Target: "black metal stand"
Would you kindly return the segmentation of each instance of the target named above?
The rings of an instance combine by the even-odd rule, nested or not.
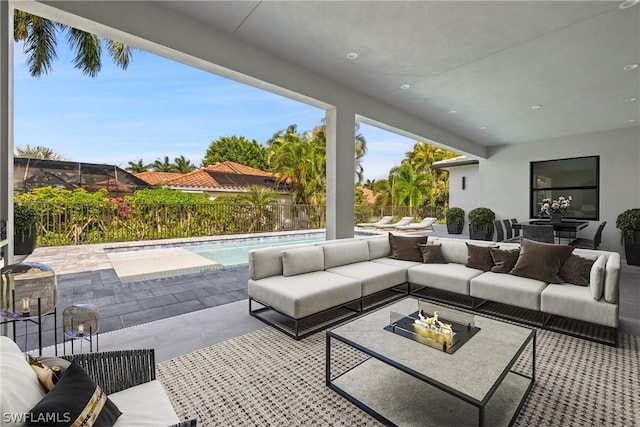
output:
[[[84,341],[85,340],[89,342],[90,346],[90,352],[93,353],[93,338],[95,335],[96,343],[96,351],[99,352],[99,333],[97,332],[94,333],[90,326],[88,334],[84,333],[80,335],[74,337],[68,336],[63,332],[63,355],[66,355],[66,344],[69,340],[71,343],[71,354],[74,354],[74,342],[79,339]]]
[[[28,326],[29,322],[35,323],[38,327],[38,344],[39,356],[42,356],[42,322],[44,317],[53,315],[54,319],[54,346],[55,356],[57,356],[57,310],[56,306],[52,312],[42,315],[41,312],[41,298],[37,299],[38,304],[37,317],[31,317],[30,312],[24,313],[20,316],[14,317],[1,322],[0,325],[5,324],[12,323],[13,340],[17,343],[16,338],[16,322],[21,321],[25,322],[25,336],[28,336]],[[12,293],[13,306],[15,311],[15,289]],[[27,347],[23,350],[27,353]]]

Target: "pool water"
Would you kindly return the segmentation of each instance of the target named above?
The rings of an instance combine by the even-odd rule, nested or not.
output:
[[[248,265],[248,254],[251,250],[260,248],[269,247],[282,246],[296,244],[320,242],[325,240],[325,234],[322,232],[318,233],[306,233],[298,235],[292,235],[272,237],[262,237],[248,238],[235,241],[229,240],[186,246],[184,248],[192,252],[215,262],[226,268]],[[355,237],[371,236],[375,233],[357,232]]]

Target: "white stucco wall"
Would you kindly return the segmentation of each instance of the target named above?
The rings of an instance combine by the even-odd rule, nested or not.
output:
[[[479,176],[479,169],[478,165],[468,165],[449,168],[449,206],[462,208],[465,212],[465,223],[463,232],[468,233],[468,222],[466,218],[470,210],[480,206],[480,192],[481,184]],[[462,189],[462,177],[465,177],[465,189]]]
[[[615,221],[619,213],[626,209],[640,207],[640,126],[595,133],[570,136],[524,144],[513,144],[491,148],[488,160],[481,159],[478,168],[480,182],[478,187],[479,197],[472,191],[450,193],[454,198],[450,205],[468,205],[478,198],[478,205],[489,207],[495,212],[498,219],[514,217],[523,220],[529,219],[529,184],[530,162],[534,161],[600,155],[600,221],[592,221],[589,226],[578,234],[582,237],[592,238],[599,222],[608,221],[603,233],[602,249],[623,252],[619,232],[615,227]],[[460,178],[453,179],[454,187],[458,186]],[[456,168],[452,168],[452,172],[457,173]],[[457,198],[464,196],[464,200]]]

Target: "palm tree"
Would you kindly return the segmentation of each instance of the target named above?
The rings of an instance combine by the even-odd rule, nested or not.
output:
[[[375,179],[368,179],[364,182],[363,187],[364,187],[375,191],[375,186],[377,182]]]
[[[116,65],[124,69],[128,68],[132,55],[132,49],[123,43],[102,38],[96,35],[71,27],[20,10],[14,9],[14,41],[24,41],[24,50],[27,57],[26,61],[29,67],[30,74],[34,77],[39,77],[52,70],[52,62],[56,57],[57,38],[59,34],[66,33],[67,42],[76,55],[73,61],[75,67],[81,70],[83,74],[94,77],[98,74],[102,66],[101,58],[103,41],[107,42],[107,50]]]
[[[169,157],[165,156],[163,162],[161,159],[157,158],[151,166],[155,172],[175,172],[175,166],[169,161]]]
[[[291,125],[285,130],[278,132],[267,142],[269,146],[268,161],[271,169],[276,175],[279,182],[290,182],[294,185],[292,193],[295,204],[311,204],[317,206],[323,206],[326,196],[326,142],[315,133],[298,134],[296,125]]]
[[[448,172],[443,170],[439,170],[431,168],[432,163],[458,156],[459,154],[441,148],[434,145],[423,142],[417,142],[414,146],[412,151],[406,153],[406,161],[412,165],[415,171],[422,173],[430,173],[434,179],[430,200],[430,204],[444,204],[448,198]]]
[[[185,158],[183,154],[179,157],[174,158],[174,171],[179,173],[183,173],[184,174],[193,171],[197,169],[197,166],[191,163],[191,161]]]
[[[145,165],[142,159],[140,159],[136,161],[130,161],[128,162],[129,166],[125,169],[128,171],[133,174],[141,173],[143,172],[147,172],[149,168],[149,165]]]
[[[265,187],[257,185],[251,185],[248,189],[249,191],[241,197],[243,201],[254,208],[254,217],[251,225],[247,233],[252,233],[255,229],[262,221],[269,204],[275,202],[277,198],[275,192]]]
[[[433,176],[428,173],[424,173],[416,172],[409,163],[403,163],[391,170],[390,175],[394,175],[395,179],[392,193],[398,205],[403,206],[409,206],[411,214],[413,207],[420,206],[432,190],[434,183]]]
[[[65,160],[62,156],[56,153],[53,149],[43,146],[34,146],[25,145],[25,146],[16,148],[16,157],[21,157],[37,159],[54,160]]]

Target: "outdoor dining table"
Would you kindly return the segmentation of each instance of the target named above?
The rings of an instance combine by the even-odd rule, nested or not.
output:
[[[521,229],[523,224],[538,225],[553,225],[555,235],[558,240],[557,244],[562,242],[560,240],[564,238],[569,239],[569,244],[576,236],[577,231],[585,228],[589,225],[589,221],[571,220],[566,220],[559,223],[551,223],[550,220],[531,220],[533,221],[513,223],[512,226],[513,229]]]

